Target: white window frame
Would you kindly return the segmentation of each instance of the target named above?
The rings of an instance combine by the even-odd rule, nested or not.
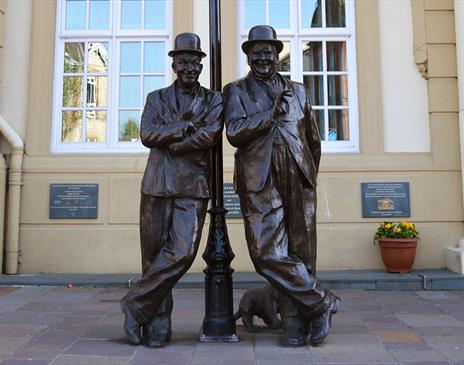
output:
[[[165,43],[165,62],[164,73],[166,87],[172,83],[171,61],[167,54],[168,50],[172,48],[172,24],[173,0],[166,0],[165,7],[165,29],[120,29],[121,16],[120,12],[121,6],[121,0],[109,0],[109,30],[96,29],[76,30],[65,30],[66,0],[57,0],[57,9],[55,43],[55,59],[53,90],[53,109],[51,143],[51,152],[55,154],[75,154],[96,153],[101,154],[148,153],[149,149],[143,146],[140,141],[136,142],[119,141],[119,84],[118,80],[119,74],[120,55],[119,50],[121,41],[141,42],[143,48],[143,43],[148,41]],[[107,118],[107,131],[106,142],[61,142],[62,124],[62,109],[64,46],[66,42],[90,42],[88,41],[107,42],[109,58],[108,67],[108,95]],[[89,21],[89,1],[86,2],[86,28]],[[83,105],[86,105],[86,84],[84,83]],[[144,6],[142,6],[142,27],[144,24]],[[85,113],[83,113],[83,128],[85,128]],[[142,69],[140,73],[140,78],[145,74]],[[143,64],[143,49],[141,53],[141,61]],[[143,96],[143,87],[141,87],[141,99]],[[87,52],[85,48],[85,61],[87,57]],[[145,100],[141,100],[143,109]]]
[[[325,0],[321,1],[322,11],[322,28],[303,28],[301,18],[301,0],[290,0],[290,29],[275,29],[279,40],[290,43],[290,71],[291,79],[303,83],[302,46],[304,41],[346,41],[348,86],[349,114],[349,129],[350,141],[331,141],[325,140],[321,141],[322,153],[359,153],[359,128],[356,53],[355,24],[355,0],[345,0],[346,28],[325,28]],[[241,49],[241,45],[247,38],[249,29],[245,27],[245,0],[237,0],[238,25],[237,40],[239,58],[238,77],[245,76],[249,68],[247,64],[246,56]],[[328,100],[328,91],[326,81],[324,87],[324,107],[315,109],[324,109],[327,115],[329,109],[346,109],[338,106],[329,106],[327,110]],[[324,70],[321,74],[337,74],[333,71],[326,71],[327,57],[323,57]],[[326,115],[325,121],[325,129],[328,130],[328,119]],[[266,19],[269,20],[268,6],[266,6]]]

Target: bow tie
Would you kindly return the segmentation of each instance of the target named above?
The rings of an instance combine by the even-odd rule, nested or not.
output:
[[[180,94],[192,97],[194,97],[198,89],[198,85],[197,85],[190,89],[184,88],[179,85],[178,86],[178,90],[180,93]]]

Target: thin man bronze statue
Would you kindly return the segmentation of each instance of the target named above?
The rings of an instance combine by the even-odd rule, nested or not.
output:
[[[284,78],[276,71],[283,43],[276,39],[276,32],[272,27],[261,25],[252,28],[242,47],[251,69],[247,76],[225,86],[224,91],[225,120],[228,140],[236,147],[234,180],[236,191],[239,195],[245,227],[245,233],[250,255],[257,272],[266,278],[279,292],[279,305],[284,333],[281,341],[284,346],[300,346],[306,344],[306,338],[309,334],[309,343],[315,347],[327,337],[331,324],[331,316],[339,310],[340,299],[328,290],[320,290],[316,276],[316,182],[321,154],[320,136],[304,85]]]
[[[202,69],[201,59],[207,55],[201,50],[199,37],[192,33],[181,33],[175,39],[175,48],[167,54],[173,58],[172,68],[178,78],[171,86],[151,92],[147,98],[141,121],[140,137],[144,146],[151,148],[141,188],[140,223],[140,234],[142,261],[142,279],[121,299],[121,306],[125,316],[124,329],[127,337],[131,343],[155,347],[165,346],[171,339],[172,288],[191,265],[197,253],[210,195],[210,150],[221,135],[223,126],[222,115],[223,110],[221,94],[200,86],[198,79]]]

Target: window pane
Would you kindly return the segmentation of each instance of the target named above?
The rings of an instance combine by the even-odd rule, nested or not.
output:
[[[322,27],[322,19],[321,4],[321,0],[301,0],[301,8],[302,14],[301,16],[303,28],[315,28]]]
[[[119,99],[119,103],[121,107],[140,107],[140,76],[121,76],[120,78]]]
[[[314,110],[313,108],[313,112],[316,119],[319,130],[319,132],[321,140],[325,140],[325,129],[324,110]]]
[[[89,76],[87,79],[87,107],[103,107],[107,106],[108,102],[108,78],[105,76],[101,76],[95,77]]]
[[[344,76],[340,76],[328,75],[328,85],[329,105],[341,105],[348,106],[348,80],[347,76],[343,75]]]
[[[89,15],[89,29],[109,29],[109,0],[90,0]]]
[[[290,28],[290,17],[289,4],[289,0],[269,0],[269,24],[275,28]]]
[[[340,110],[329,110],[329,140],[349,140],[349,114],[348,109],[344,109]]]
[[[62,142],[81,142],[82,136],[82,111],[62,111]]]
[[[345,14],[345,0],[326,0],[326,27],[346,27]]]
[[[165,87],[165,77],[163,76],[145,76],[144,79],[144,95],[143,100],[145,101],[148,94],[152,91]]]
[[[66,14],[65,29],[85,29],[86,15],[86,0],[66,0]]]
[[[64,73],[82,73],[84,68],[84,43],[65,43],[64,56]]]
[[[122,0],[121,5],[121,29],[141,29],[141,0]]]
[[[120,57],[120,72],[127,72],[140,73],[141,61],[141,42],[121,42]]]
[[[63,79],[63,107],[79,107],[83,105],[83,77],[79,76],[65,76]]]
[[[290,72],[290,65],[291,67],[290,58],[290,43],[288,42],[283,42],[284,46],[283,50],[282,51],[279,56],[279,63],[277,69],[280,72]]]
[[[327,67],[328,71],[347,71],[346,56],[346,42],[327,42]]]
[[[303,44],[303,71],[323,71],[322,46],[322,42],[308,42]]]
[[[106,142],[106,133],[107,115],[107,111],[86,111],[86,142]]]
[[[124,141],[135,142],[139,140],[139,127],[140,115],[138,109],[137,111],[120,111],[119,116],[119,141]]]
[[[265,0],[246,0],[245,5],[245,26],[247,29],[257,25],[266,23],[266,7]]]
[[[88,56],[88,60],[87,71],[90,73],[108,73],[108,43],[105,42],[101,43],[95,43],[91,42],[93,43],[88,43],[88,49],[87,47]]]
[[[303,80],[309,94],[310,100],[311,105],[324,105],[324,95],[323,76],[313,76],[303,75]]]
[[[164,43],[160,42],[144,42],[144,72],[149,73],[164,73],[165,65],[164,63],[165,57]]]
[[[145,0],[144,24],[145,29],[163,29],[165,26],[164,22],[165,18],[165,0]]]

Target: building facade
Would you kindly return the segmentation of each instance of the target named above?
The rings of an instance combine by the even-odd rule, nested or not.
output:
[[[383,267],[378,247],[372,244],[374,231],[385,218],[364,218],[362,212],[361,182],[409,182],[410,217],[387,220],[413,220],[421,234],[414,268],[441,268],[445,266],[444,247],[455,244],[464,236],[461,149],[456,41],[457,29],[464,20],[459,20],[453,0],[222,0],[222,60],[224,84],[246,74],[248,65],[239,47],[251,26],[266,23],[274,26],[285,46],[280,58],[280,70],[283,75],[304,83],[311,93],[311,100],[318,118],[323,147],[318,190],[318,269],[375,269]],[[138,213],[140,184],[148,152],[138,141],[138,123],[146,94],[151,90],[169,85],[173,79],[168,55],[175,35],[186,30],[201,35],[203,49],[208,53],[208,1],[198,0],[56,0],[26,1],[2,0],[0,4],[0,115],[24,142],[17,245],[4,241],[3,253],[18,264],[16,270],[21,273],[44,272],[140,272]],[[51,184],[95,184],[99,187],[97,217],[90,219],[50,219],[50,188]],[[254,271],[247,251],[241,219],[228,219],[228,230],[235,257],[232,265],[236,271]],[[234,148],[224,141],[224,180],[232,183]],[[0,146],[11,171],[11,148],[7,138],[2,137]],[[206,266],[199,254],[190,271],[199,272]],[[209,85],[209,63],[206,58],[201,83]],[[203,251],[207,235],[207,220],[199,253]],[[13,217],[6,213],[2,220],[7,227]],[[11,190],[6,181],[3,196]]]

